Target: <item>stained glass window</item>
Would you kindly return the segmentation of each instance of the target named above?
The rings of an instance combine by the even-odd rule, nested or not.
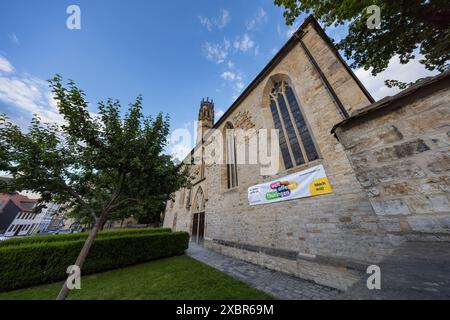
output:
[[[270,106],[275,128],[279,130],[280,148],[286,170],[296,165],[300,165],[306,162],[318,159],[318,153],[308,128],[304,117],[301,111],[301,107],[296,98],[293,89],[284,81],[280,81],[275,84],[270,95]]]
[[[227,185],[228,189],[230,189],[238,186],[237,174],[236,151],[236,144],[234,130],[233,126],[228,122],[225,127],[226,141],[226,145],[227,167]]]

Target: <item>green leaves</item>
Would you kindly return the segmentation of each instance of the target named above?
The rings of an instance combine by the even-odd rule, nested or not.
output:
[[[11,245],[0,246],[0,262],[3,266],[0,270],[0,292],[62,280],[67,276],[66,272],[67,266],[72,265],[80,250],[87,235],[80,235],[52,236],[50,241],[42,241],[41,237],[37,237],[30,241],[19,242]],[[186,232],[171,232],[157,228],[160,232],[149,229],[109,233],[102,233],[99,238],[95,240],[87,258],[85,266],[82,270],[83,275],[123,267],[148,261],[182,254],[188,248],[189,236]]]
[[[405,64],[414,58],[413,51],[418,48],[425,58],[421,61],[427,69],[443,71],[449,69],[450,53],[450,4],[447,0],[433,0],[429,1],[415,0],[392,1],[388,0],[330,0],[326,1],[312,0],[275,0],[274,4],[285,7],[284,16],[288,25],[292,25],[301,13],[311,13],[327,26],[349,23],[349,34],[336,46],[343,51],[345,56],[353,61],[351,67],[356,68],[362,67],[367,70],[373,67],[372,74],[376,75],[386,69],[391,58],[398,54],[401,62]],[[371,5],[378,5],[381,9],[381,29],[369,29],[366,24],[369,14],[365,9]]]
[[[140,203],[148,203],[149,199],[156,199],[157,203],[148,206],[160,207],[185,181],[184,173],[171,161],[170,157],[162,153],[166,145],[169,132],[169,118],[159,114],[154,118],[144,116],[142,112],[143,98],[139,95],[122,117],[122,108],[119,101],[111,99],[98,104],[99,114],[89,112],[85,94],[71,79],[65,84],[60,76],[56,75],[49,83],[58,105],[58,110],[65,120],[64,125],[42,124],[38,117],[34,117],[27,132],[23,132],[4,116],[0,116],[0,170],[13,174],[14,179],[10,187],[16,190],[31,190],[42,194],[42,202],[49,201],[69,205],[78,218],[89,216],[95,219],[105,212],[108,214],[120,208],[134,206]]]

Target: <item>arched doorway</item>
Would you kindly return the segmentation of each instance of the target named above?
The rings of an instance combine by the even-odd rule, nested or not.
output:
[[[196,194],[192,208],[193,212],[192,219],[192,224],[191,241],[202,245],[204,239],[205,219],[205,202],[203,192],[200,186]]]

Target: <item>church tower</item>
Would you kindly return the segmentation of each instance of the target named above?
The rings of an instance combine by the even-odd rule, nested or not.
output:
[[[207,98],[206,100],[202,99],[199,112],[197,128],[197,143],[200,143],[202,138],[203,138],[207,131],[213,127],[214,123],[214,103],[212,99]]]

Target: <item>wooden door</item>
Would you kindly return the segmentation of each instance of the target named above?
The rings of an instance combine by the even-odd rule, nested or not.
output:
[[[205,213],[203,212],[201,213],[199,213],[199,218],[198,226],[199,224],[198,231],[198,236],[197,241],[198,243],[202,243],[204,238],[205,219]]]
[[[198,238],[198,228],[199,214],[197,213],[196,212],[193,216],[193,221],[191,237],[191,241],[196,242],[197,242]]]

